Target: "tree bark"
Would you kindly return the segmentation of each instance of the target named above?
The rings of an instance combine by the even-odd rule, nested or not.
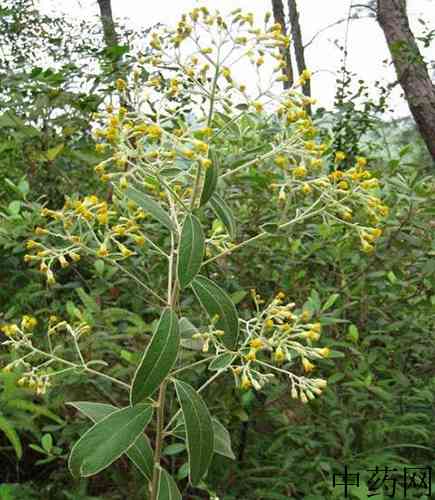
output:
[[[300,28],[299,15],[296,0],[288,0],[289,16],[289,23],[291,32],[296,59],[297,66],[299,75],[306,69],[306,64],[305,60],[304,47],[302,40],[301,27]],[[310,82],[308,79],[303,86],[303,94],[309,97],[311,96],[311,87]]]
[[[415,120],[418,129],[435,162],[435,88],[430,78],[427,66],[424,61],[409,25],[406,9],[406,0],[377,0],[377,19],[385,35],[399,82],[403,90],[411,112]]]
[[[118,41],[111,5],[111,0],[97,0],[99,5],[101,21],[102,21],[105,42],[107,47],[109,47],[117,45]]]
[[[292,65],[291,56],[289,48],[282,47],[280,51],[285,61],[285,66],[283,69],[283,75],[287,77],[287,81],[283,82],[284,89],[288,89],[293,85],[294,81],[294,77]],[[276,23],[280,24],[283,36],[287,34],[285,19],[283,0],[272,0],[272,7],[274,19]]]

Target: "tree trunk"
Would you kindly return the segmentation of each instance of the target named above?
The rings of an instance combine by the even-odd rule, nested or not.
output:
[[[289,16],[289,21],[290,27],[296,59],[297,66],[299,75],[306,69],[306,66],[304,50],[304,46],[302,42],[302,37],[296,0],[288,0]],[[311,89],[310,80],[307,80],[303,86],[303,92],[307,97],[311,97]]]
[[[283,75],[287,77],[287,81],[283,82],[284,89],[288,89],[292,86],[294,82],[294,78],[291,57],[289,48],[282,47],[280,51],[285,61],[286,66],[283,69]],[[285,19],[283,0],[272,0],[272,7],[273,11],[274,19],[276,23],[280,24],[283,36],[287,34]]]
[[[419,130],[434,160],[435,160],[435,88],[429,76],[427,67],[417,45],[413,34],[410,29],[406,9],[406,0],[377,0],[377,19],[385,35],[396,71],[399,82],[403,90],[410,109]]]
[[[117,45],[118,39],[112,12],[111,4],[111,0],[97,0],[98,2],[103,28],[105,42],[107,47]]]

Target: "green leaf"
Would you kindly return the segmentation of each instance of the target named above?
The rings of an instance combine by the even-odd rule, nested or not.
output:
[[[218,167],[216,158],[212,157],[213,164],[206,170],[203,188],[200,201],[200,206],[205,205],[209,201],[215,190],[217,185],[218,175]]]
[[[15,200],[8,204],[8,213],[9,211],[10,215],[15,216],[19,215],[19,213],[21,209],[21,203],[19,200]]]
[[[321,310],[321,312],[324,312],[330,308],[335,303],[339,296],[340,295],[335,293],[331,295],[323,306]]]
[[[157,500],[182,500],[182,497],[174,480],[164,469],[160,468],[157,496]]]
[[[231,210],[224,200],[216,193],[210,198],[210,203],[212,208],[216,215],[222,222],[225,226],[230,236],[234,239],[236,234],[236,227],[234,218]]]
[[[245,290],[237,290],[237,291],[231,294],[231,299],[234,304],[235,305],[239,304],[247,295],[248,292]]]
[[[185,317],[181,317],[179,321],[180,338],[180,343],[181,347],[185,348],[190,350],[201,351],[204,345],[204,340],[200,339],[202,338],[196,339],[192,338],[194,334],[198,333],[198,329]]]
[[[35,415],[40,416],[44,416],[56,422],[61,425],[65,423],[63,420],[49,409],[37,404],[33,403],[33,402],[20,399],[7,399],[6,403],[7,407],[29,412]]]
[[[223,353],[212,360],[209,366],[209,369],[213,371],[217,371],[222,370],[228,367],[232,363],[236,356],[230,353]]]
[[[174,380],[175,387],[177,395],[182,411],[184,419],[186,431],[189,458],[190,480],[193,485],[197,485],[208,470],[213,455],[214,443],[213,425],[209,411],[200,395],[188,384],[179,380]]]
[[[235,456],[231,448],[231,440],[229,432],[226,429],[217,419],[213,417],[212,421],[214,437],[214,453],[216,453],[231,459],[235,459]],[[174,435],[179,438],[185,441],[186,439],[185,424],[180,422],[173,431]]]
[[[154,461],[153,456],[153,451],[147,437],[142,434],[137,439],[131,447],[127,450],[126,454],[144,476],[146,479],[151,480],[153,472]],[[90,402],[71,402],[66,404],[74,407],[86,416],[95,422],[98,422],[109,415],[118,410],[118,408],[110,404]]]
[[[13,447],[18,460],[20,460],[22,456],[22,447],[20,439],[16,431],[10,422],[4,417],[0,414],[0,431],[2,431]]]
[[[44,434],[41,440],[41,443],[44,450],[48,453],[50,453],[53,447],[53,440],[51,434]]]
[[[126,189],[126,194],[128,198],[136,203],[136,204],[147,212],[164,226],[171,231],[174,231],[174,226],[167,212],[155,201],[149,196],[135,189],[135,188],[130,187]]]
[[[347,337],[350,341],[355,343],[358,342],[359,337],[359,333],[358,329],[355,325],[351,324],[348,329]]]
[[[50,161],[54,161],[59,154],[61,153],[64,148],[64,143],[60,144],[47,150],[46,155],[47,159]]]
[[[179,327],[177,317],[171,309],[166,308],[163,312],[152,338],[134,375],[130,396],[131,402],[133,405],[151,396],[168,374],[174,365],[177,357],[180,341]]]
[[[223,342],[229,349],[234,348],[237,343],[239,332],[239,325],[237,311],[230,297],[219,287],[212,281],[203,276],[197,276],[191,284],[193,290],[200,302],[211,318],[218,314],[219,318],[216,324],[216,328],[224,331]]]
[[[168,456],[172,456],[178,454],[182,452],[186,449],[186,445],[183,443],[175,443],[165,447],[162,453],[164,455]]]
[[[84,289],[80,287],[81,288],[76,288],[75,290],[85,307],[90,311],[96,313],[98,313],[100,309],[95,299],[84,291]]]
[[[203,231],[200,222],[194,215],[188,214],[184,222],[181,233],[179,254],[177,264],[177,272],[178,280],[182,289],[186,288],[192,281],[198,273],[202,264],[205,247],[205,240]]]
[[[96,474],[110,465],[132,446],[150,421],[153,413],[153,408],[148,405],[142,404],[132,407],[128,407],[117,410],[100,420],[77,441],[70,454],[68,465],[73,476],[80,476],[87,477]]]
[[[214,452],[221,455],[231,459],[235,460],[236,458],[233,451],[231,447],[231,440],[230,435],[227,429],[215,418],[212,419],[214,438]]]

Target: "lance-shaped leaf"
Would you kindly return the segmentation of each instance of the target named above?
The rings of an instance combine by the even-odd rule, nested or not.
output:
[[[219,319],[216,323],[216,328],[224,331],[223,342],[229,349],[233,349],[236,345],[239,333],[239,325],[237,311],[229,295],[225,292],[212,281],[203,276],[197,276],[191,284],[193,291],[211,318],[218,315]]]
[[[180,344],[183,348],[192,350],[201,351],[204,345],[204,340],[195,338],[191,338],[198,333],[198,329],[185,317],[181,317],[179,321],[180,337]]]
[[[218,175],[218,166],[216,157],[212,154],[212,165],[206,170],[203,189],[201,194],[200,207],[204,205],[209,201],[215,190],[217,185]]]
[[[150,214],[152,217],[158,221],[164,226],[171,231],[174,230],[174,225],[167,212],[155,201],[151,197],[140,191],[132,187],[128,187],[126,191],[127,197],[136,203],[140,207]]]
[[[86,477],[96,474],[114,462],[134,444],[151,419],[154,409],[148,405],[142,404],[132,407],[128,407],[117,410],[103,418],[87,431],[76,443],[71,452],[68,465],[73,476],[81,476]]]
[[[178,280],[182,289],[189,285],[200,270],[203,259],[205,244],[204,234],[200,222],[194,215],[188,214],[185,219],[181,233],[179,253],[177,264],[177,272]]]
[[[168,374],[174,365],[177,357],[180,342],[180,338],[178,320],[174,312],[167,307],[163,312],[149,344],[135,373],[132,384],[130,395],[131,404],[134,405],[151,396]]]
[[[174,480],[170,474],[164,470],[165,469],[160,468],[159,473],[159,478],[157,496],[157,500],[182,500],[182,497]]]
[[[219,218],[226,228],[231,238],[235,238],[236,232],[236,227],[234,217],[230,208],[222,198],[215,192],[210,199],[210,204],[217,217]]]
[[[230,435],[227,429],[216,418],[212,417],[213,430],[214,436],[214,453],[219,454],[228,458],[235,460],[235,456],[233,451],[231,447],[231,440]],[[185,424],[180,422],[173,430],[173,435],[183,440],[186,440]]]
[[[221,455],[234,460],[236,458],[233,451],[231,447],[231,439],[228,430],[224,427],[222,423],[215,418],[212,419],[213,424],[214,438],[214,452]]]
[[[146,479],[151,480],[153,472],[153,451],[147,437],[143,434],[141,434],[130,448],[126,451],[126,455],[136,466]],[[74,407],[86,416],[95,422],[98,422],[118,409],[118,408],[110,404],[90,402],[71,402],[66,404]]]
[[[191,484],[196,485],[206,473],[210,464],[213,455],[214,443],[213,426],[209,410],[200,395],[188,384],[179,380],[175,380],[174,382],[177,395],[183,414],[185,425],[189,459],[190,478]]]

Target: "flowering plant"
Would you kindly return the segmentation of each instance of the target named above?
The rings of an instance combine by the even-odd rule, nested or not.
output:
[[[101,471],[125,453],[147,480],[151,499],[182,498],[172,475],[161,465],[162,444],[169,436],[186,441],[191,485],[201,484],[215,452],[228,455],[229,433],[211,415],[200,392],[224,373],[231,372],[239,389],[261,389],[275,375],[288,379],[290,396],[305,403],[322,393],[327,381],[309,376],[316,360],[330,356],[329,348],[316,346],[322,330],[321,319],[289,302],[281,291],[267,303],[252,289],[253,310],[250,318],[241,319],[228,293],[209,277],[219,262],[248,244],[267,242],[271,234],[284,236],[287,229],[314,220],[343,225],[350,235],[357,233],[364,252],[371,252],[382,231],[378,226],[387,209],[379,197],[379,182],[369,174],[366,158],[358,158],[352,167],[342,171],[343,152],[328,160],[328,145],[318,141],[315,126],[305,107],[313,102],[297,90],[312,74],[304,70],[296,87],[284,92],[277,91],[284,63],[282,52],[290,43],[267,14],[263,29],[254,27],[253,15],[236,10],[226,20],[217,12],[212,14],[205,8],[196,8],[182,18],[174,30],[164,28],[151,34],[151,52],[140,59],[131,77],[116,82],[121,103],[129,102],[128,108],[111,104],[95,118],[103,124],[95,130],[96,150],[105,158],[94,168],[103,183],[110,183],[111,195],[105,200],[93,194],[81,199],[69,197],[61,210],[42,209],[46,224],[35,229],[35,238],[27,242],[27,263],[37,266],[49,285],[55,285],[57,269],[76,265],[84,257],[107,263],[143,290],[144,301],[160,311],[159,319],[130,382],[108,375],[103,360],[88,359],[80,346],[92,327],[80,314],[74,324],[53,316],[46,324],[31,317],[3,326],[7,345],[21,354],[6,369],[23,368],[20,384],[35,388],[38,394],[44,393],[58,374],[67,371],[83,371],[94,377],[102,377],[129,393],[129,405],[119,408],[102,402],[78,402],[70,403],[95,422],[73,447],[68,464],[73,475],[90,476]],[[276,199],[276,218],[261,225],[257,234],[240,240],[233,211],[223,194],[231,190],[232,177],[259,169],[271,180],[266,187]],[[206,362],[212,374],[198,390],[183,380],[183,374]],[[247,63],[257,81],[254,89],[237,80],[236,66]],[[191,316],[190,298],[194,297],[210,320],[197,329]],[[198,353],[198,359],[185,363],[186,335]],[[155,416],[155,437],[153,446],[144,432]],[[145,92],[137,83],[141,70],[150,74]],[[168,416],[167,398],[176,398],[179,410]],[[45,349],[33,333],[39,327],[46,333]],[[66,351],[61,331],[66,332],[74,348]],[[245,150],[248,136],[256,147]],[[219,445],[223,438],[226,448]]]

